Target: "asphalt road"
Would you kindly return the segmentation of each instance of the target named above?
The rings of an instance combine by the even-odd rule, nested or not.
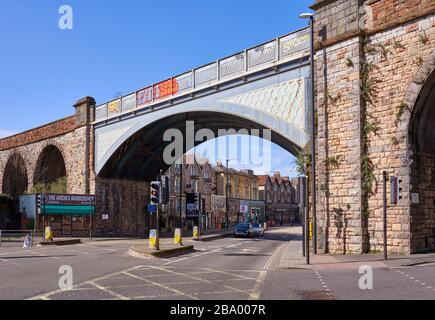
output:
[[[137,299],[168,300],[252,300],[275,299],[288,300],[311,299],[435,299],[435,264],[404,267],[390,265],[379,261],[365,262],[325,262],[317,264],[310,268],[301,268],[283,264],[283,257],[300,247],[296,228],[283,227],[269,230],[264,238],[258,239],[227,238],[203,243],[194,242],[196,251],[190,254],[167,259],[149,258],[140,259],[129,256],[127,252],[133,241],[117,241],[87,242],[83,244],[64,247],[45,247],[28,249],[14,248],[0,248],[0,299],[50,299],[57,300],[116,299],[133,300]],[[361,265],[368,265],[373,269],[373,290],[362,290],[359,286]],[[70,266],[73,273],[73,288],[68,290],[59,289],[59,280],[63,275],[58,272],[62,266]]]

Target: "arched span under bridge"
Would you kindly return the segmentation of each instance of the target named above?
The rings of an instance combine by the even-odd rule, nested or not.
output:
[[[95,169],[98,176],[107,178],[152,179],[157,175],[159,170],[166,167],[161,157],[164,147],[163,134],[167,129],[175,128],[185,132],[186,120],[195,121],[196,129],[208,128],[214,131],[218,129],[262,129],[267,128],[272,130],[272,141],[294,153],[306,147],[310,140],[311,133],[309,99],[310,80],[309,51],[309,29],[303,29],[298,31],[236,54],[205,66],[138,91],[129,95],[96,107],[95,134]]]

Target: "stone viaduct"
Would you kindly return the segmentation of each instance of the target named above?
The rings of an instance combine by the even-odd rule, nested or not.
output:
[[[341,253],[360,253],[383,250],[382,193],[382,171],[401,180],[402,198],[397,205],[388,204],[388,251],[392,253],[412,253],[435,249],[435,17],[435,2],[431,0],[318,0],[313,3],[315,36],[315,89],[317,166],[318,208],[317,244],[320,252]],[[108,235],[140,235],[145,224],[144,205],[148,187],[148,183],[97,176],[95,168],[95,100],[89,97],[77,101],[73,116],[0,140],[0,192],[14,196],[22,193],[40,182],[51,182],[62,176],[67,176],[67,188],[70,193],[96,193],[97,199],[96,232]],[[112,213],[117,219],[109,223],[101,221],[101,213]]]

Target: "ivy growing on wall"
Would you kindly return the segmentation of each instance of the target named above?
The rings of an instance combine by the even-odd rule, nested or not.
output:
[[[67,177],[62,177],[51,183],[39,183],[35,185],[32,189],[30,193],[48,193],[59,194],[63,194],[67,193]]]
[[[372,72],[375,68],[375,65],[367,59],[367,56],[371,54],[381,54],[383,59],[387,58],[390,51],[382,45],[378,45],[368,44],[368,39],[366,39],[364,43],[364,55],[361,64],[361,86],[360,90],[361,98],[364,104],[362,115],[362,132],[361,155],[361,174],[362,180],[361,184],[363,203],[363,212],[366,219],[370,216],[368,201],[371,195],[375,181],[374,168],[372,163],[368,154],[370,146],[370,140],[369,138],[371,134],[377,134],[378,127],[372,120],[367,111],[367,105],[373,103],[375,92],[374,85],[374,81],[371,77]]]
[[[311,166],[311,154],[306,154],[298,153],[294,162],[296,167],[297,172],[301,175],[304,175],[308,173],[309,169]]]

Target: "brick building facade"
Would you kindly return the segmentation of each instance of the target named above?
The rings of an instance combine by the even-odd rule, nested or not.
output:
[[[259,199],[265,201],[266,205],[266,218],[271,224],[288,223],[299,222],[300,220],[298,213],[298,205],[296,199],[296,188],[292,184],[291,180],[287,177],[281,176],[279,172],[276,172],[273,176],[265,175],[259,176]]]

